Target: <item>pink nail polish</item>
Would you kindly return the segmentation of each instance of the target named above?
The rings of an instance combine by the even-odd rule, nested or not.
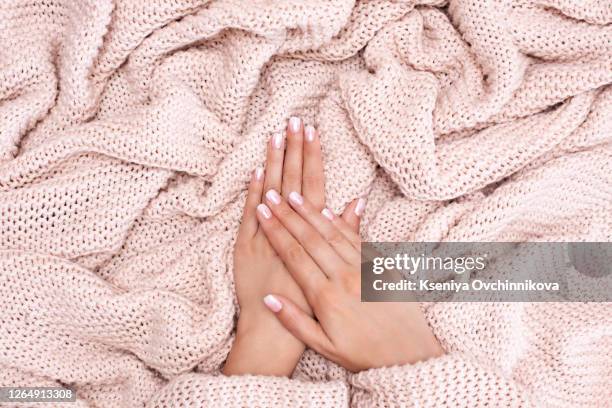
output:
[[[277,149],[281,149],[283,147],[284,137],[283,133],[278,133],[274,135],[273,135],[272,139],[273,147]]]
[[[277,313],[281,310],[283,306],[282,304],[275,296],[271,295],[268,295],[263,298],[264,303],[272,312]]]
[[[271,212],[269,208],[264,204],[259,204],[257,207],[257,209],[262,215],[265,219],[270,219],[271,217]]]
[[[315,129],[313,126],[309,125],[305,127],[305,137],[307,142],[311,142],[314,141],[315,135]]]
[[[264,171],[262,168],[257,168],[254,173],[255,177],[255,178],[257,181],[261,181],[263,177]]]
[[[301,124],[301,122],[300,118],[296,117],[291,117],[289,121],[289,127],[292,133],[296,133],[299,132]]]
[[[365,199],[361,198],[358,201],[354,211],[357,216],[361,216],[363,213],[365,209],[366,202]]]
[[[289,200],[294,204],[300,206],[304,203],[303,197],[298,193],[296,192],[291,192],[289,195]]]
[[[333,220],[334,216],[332,212],[327,208],[324,208],[321,212],[323,216],[324,216],[331,221]]]
[[[273,188],[266,193],[266,197],[274,204],[276,205],[280,204],[281,200],[281,197]]]

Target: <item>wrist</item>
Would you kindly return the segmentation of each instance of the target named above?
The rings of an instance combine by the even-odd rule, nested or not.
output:
[[[256,375],[290,376],[293,372],[305,348],[304,344],[296,338],[283,327],[274,315],[264,309],[263,313],[251,313],[244,311],[238,320],[235,339],[222,372],[227,375],[243,375],[247,374]]]

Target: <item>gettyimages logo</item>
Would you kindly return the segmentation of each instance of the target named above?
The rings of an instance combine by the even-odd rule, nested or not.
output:
[[[395,255],[395,257],[386,257],[380,256],[372,258],[372,272],[375,274],[383,274],[385,270],[394,269],[400,271],[404,271],[412,275],[419,271],[430,270],[439,270],[452,271],[456,274],[462,274],[468,271],[475,270],[483,270],[486,266],[486,260],[488,253],[481,256],[453,257],[448,256],[444,257],[438,256],[426,256],[422,254],[418,256],[411,256],[405,253]]]
[[[612,243],[603,242],[591,243],[548,243],[542,242],[522,243],[362,243],[362,274],[361,287],[362,301],[488,301],[522,301],[539,302],[554,301],[599,302],[612,301]]]

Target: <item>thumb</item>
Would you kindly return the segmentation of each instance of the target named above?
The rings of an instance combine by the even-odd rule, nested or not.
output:
[[[285,328],[295,337],[301,341],[310,348],[329,359],[333,360],[331,354],[334,348],[332,343],[318,322],[317,322],[292,301],[283,296],[270,294],[264,297],[264,302],[267,308],[273,312]]]

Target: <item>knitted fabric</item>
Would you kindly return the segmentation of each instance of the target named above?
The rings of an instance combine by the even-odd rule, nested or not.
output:
[[[608,304],[440,303],[427,306],[426,317],[449,354],[410,366],[375,369],[353,375],[307,350],[292,378],[225,377],[218,373],[232,344],[236,303],[233,289],[232,250],[251,170],[264,163],[266,142],[294,114],[319,128],[323,147],[328,205],[337,212],[358,195],[369,198],[361,233],[364,240],[437,241],[611,240],[612,228],[612,7],[609,0],[250,0],[2,0],[0,10],[0,385],[70,385],[78,391],[75,407],[200,406],[358,407],[605,406],[612,401],[612,309]]]

